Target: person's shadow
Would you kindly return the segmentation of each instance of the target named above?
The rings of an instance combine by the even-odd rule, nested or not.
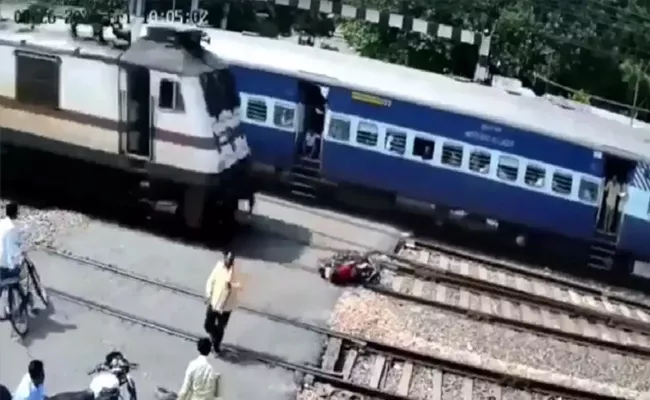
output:
[[[54,317],[56,312],[54,304],[51,298],[50,299],[49,305],[44,308],[35,308],[29,322],[29,330],[21,342],[24,347],[30,347],[35,341],[45,339],[50,333],[63,333],[71,329],[77,329],[76,325],[57,321]]]

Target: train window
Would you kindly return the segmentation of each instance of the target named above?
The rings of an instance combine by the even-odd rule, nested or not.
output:
[[[167,79],[161,79],[159,90],[159,108],[163,110],[168,110],[180,112],[184,112],[184,103],[179,83],[175,81]]]
[[[60,61],[58,57],[28,52],[16,51],[16,99],[21,103],[51,108],[55,109],[59,108],[60,94]]]
[[[332,117],[330,121],[328,134],[330,138],[342,141],[348,141],[350,137],[350,126],[351,124],[349,120],[338,117]]]
[[[552,188],[553,192],[564,195],[569,195],[571,192],[573,179],[571,175],[566,173],[556,172],[553,175],[552,184]]]
[[[424,160],[430,160],[433,158],[434,148],[435,145],[433,141],[418,137],[414,137],[414,142],[412,154],[421,158]]]
[[[392,128],[387,128],[386,133],[385,143],[385,147],[388,151],[402,156],[405,152],[406,142],[406,133],[401,131],[396,130]]]
[[[539,166],[533,165],[527,165],[524,178],[525,183],[530,186],[535,187],[542,188],[545,184],[545,177],[546,173],[545,169]]]
[[[377,145],[378,137],[378,128],[376,124],[360,121],[357,130],[356,142],[368,146],[373,147]]]
[[[473,150],[470,154],[469,166],[470,170],[484,174],[488,173],[490,168],[491,156],[489,152],[481,150]]]
[[[597,202],[599,190],[599,183],[583,178],[580,181],[579,193],[578,194],[580,199],[586,202],[594,204]]]
[[[463,151],[463,147],[459,145],[451,144],[447,143],[442,146],[442,158],[441,160],[442,164],[448,165],[456,167],[460,167],[462,163]]]
[[[510,156],[500,156],[497,169],[497,177],[503,180],[510,181],[516,181],[518,174],[519,161],[515,158]]]
[[[275,104],[274,109],[274,124],[279,127],[286,128],[293,128],[294,124],[295,112],[294,108],[287,105],[279,104]]]
[[[262,122],[266,122],[267,118],[267,105],[265,100],[259,99],[248,99],[247,105],[246,118],[253,121]]]

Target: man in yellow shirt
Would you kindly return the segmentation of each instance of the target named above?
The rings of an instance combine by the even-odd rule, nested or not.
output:
[[[208,278],[206,285],[206,298],[207,308],[204,323],[204,329],[210,335],[215,353],[219,353],[224,333],[232,311],[237,305],[239,292],[241,288],[239,275],[235,268],[234,263],[235,258],[233,252],[225,252],[223,261],[219,261],[215,266]]]

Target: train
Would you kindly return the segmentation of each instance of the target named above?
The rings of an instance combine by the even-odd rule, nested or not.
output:
[[[207,28],[211,49],[229,64],[240,89],[242,125],[249,143],[255,171],[288,183],[294,190],[312,198],[324,192],[356,192],[369,205],[387,210],[407,209],[439,218],[459,212],[488,221],[501,232],[514,236],[518,242],[571,261],[575,268],[614,282],[646,284],[650,278],[650,246],[646,246],[650,233],[650,131],[615,121],[550,98],[492,87],[445,75],[426,72],[345,53],[298,45],[289,42]],[[315,134],[318,141],[315,153],[306,139]],[[607,184],[615,178],[622,186],[618,189]],[[615,203],[608,207],[609,194],[614,194]]]
[[[4,60],[0,70],[0,141],[3,153],[3,169],[13,154],[35,151],[62,157],[42,165],[28,162],[17,168],[33,168],[32,174],[45,176],[65,159],[71,159],[119,172],[119,187],[110,188],[134,194],[135,201],[156,207],[160,203],[185,226],[194,230],[234,223],[239,200],[249,198],[254,190],[250,178],[250,150],[241,125],[239,96],[235,78],[227,64],[207,49],[202,31],[185,26],[163,24],[146,26],[133,40],[120,41],[115,37],[103,44],[90,40],[70,37],[69,28],[62,22],[31,29],[6,21],[0,32],[0,59]],[[83,178],[71,176],[67,179],[101,179],[97,176]],[[87,168],[77,166],[74,172],[83,173]]]

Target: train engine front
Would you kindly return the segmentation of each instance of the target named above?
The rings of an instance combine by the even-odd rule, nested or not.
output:
[[[255,194],[250,171],[250,150],[241,126],[240,115],[240,100],[235,80],[228,66],[214,54],[203,48],[202,42],[205,38],[201,30],[163,26],[148,26],[144,35],[122,57],[123,68],[148,66],[149,79],[132,74],[133,86],[149,81],[153,100],[149,108],[155,108],[156,112],[150,112],[155,139],[152,160],[161,166],[170,167],[164,175],[164,180],[173,184],[177,205],[176,212],[190,228],[232,227],[240,199],[250,199]],[[152,63],[162,66],[157,69]]]

